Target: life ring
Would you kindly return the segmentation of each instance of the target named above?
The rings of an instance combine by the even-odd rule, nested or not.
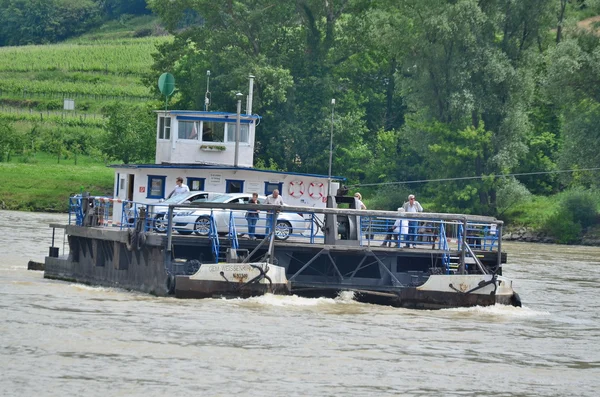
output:
[[[319,182],[311,182],[309,186],[308,191],[309,197],[310,197],[314,199],[321,199],[325,197],[324,192],[324,184]]]
[[[288,194],[292,197],[301,197],[304,193],[304,188],[303,181],[293,181],[289,183],[288,192]]]

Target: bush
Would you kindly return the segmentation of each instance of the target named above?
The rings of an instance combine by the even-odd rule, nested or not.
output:
[[[582,228],[587,228],[596,223],[597,215],[597,207],[595,195],[590,190],[576,189],[568,190],[568,194],[561,202],[561,207],[571,212],[573,221],[580,224]]]
[[[559,211],[547,218],[544,224],[543,231],[556,239],[558,243],[567,244],[578,242],[582,229],[581,225],[573,220],[573,216],[568,210],[559,210]]]

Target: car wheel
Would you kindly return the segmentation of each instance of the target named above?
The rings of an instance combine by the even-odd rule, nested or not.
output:
[[[165,233],[167,229],[167,222],[165,219],[164,214],[160,214],[155,216],[154,221],[154,230],[159,233]]]
[[[287,221],[277,221],[274,232],[275,234],[275,238],[279,240],[287,240],[292,233],[293,230],[291,224]]]
[[[197,219],[194,225],[194,233],[198,235],[207,236],[210,232],[210,217],[206,216],[202,216],[198,218]]]

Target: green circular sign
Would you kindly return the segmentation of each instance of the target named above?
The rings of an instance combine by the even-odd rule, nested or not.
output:
[[[175,80],[173,75],[169,73],[163,73],[159,78],[158,82],[158,86],[161,93],[166,96],[171,96],[175,89]]]

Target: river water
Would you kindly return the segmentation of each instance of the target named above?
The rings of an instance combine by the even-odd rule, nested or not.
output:
[[[510,258],[503,274],[512,278],[525,306],[518,308],[501,306],[433,311],[419,311],[355,303],[348,294],[335,299],[311,299],[269,296],[245,300],[175,300],[116,289],[94,287],[44,279],[42,272],[26,270],[28,260],[43,261],[53,235],[49,223],[66,223],[66,215],[0,211],[0,364],[0,396],[181,396],[185,395],[216,396],[246,395],[261,396],[598,396],[600,383],[600,312],[597,301],[600,272],[600,247],[505,243]],[[57,233],[57,245],[63,253],[63,234]]]

